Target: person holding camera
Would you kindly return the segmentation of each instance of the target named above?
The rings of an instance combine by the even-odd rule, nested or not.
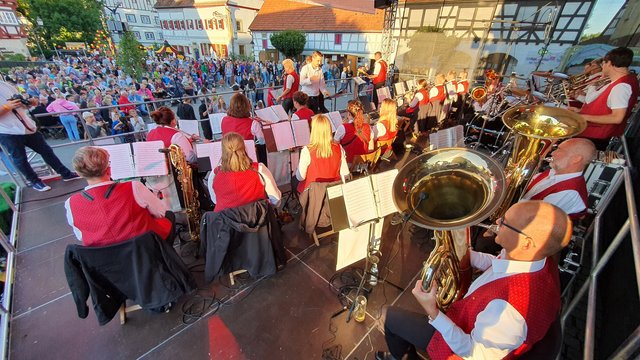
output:
[[[36,106],[37,99],[27,100],[18,95],[18,91],[13,85],[0,80],[0,143],[11,159],[15,166],[24,176],[31,187],[38,191],[47,191],[52,188],[43,183],[28,162],[26,151],[27,146],[42,156],[43,160],[62,176],[64,181],[79,179],[78,175],[64,166],[47,143],[42,134],[38,132],[35,122],[27,115],[28,106]]]

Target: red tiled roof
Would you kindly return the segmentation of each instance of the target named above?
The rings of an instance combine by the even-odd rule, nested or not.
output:
[[[300,30],[306,32],[339,31],[344,32],[379,32],[383,30],[384,10],[376,10],[375,14],[362,13],[322,6],[313,5],[287,0],[265,0],[261,9],[249,27],[253,31],[267,31]]]

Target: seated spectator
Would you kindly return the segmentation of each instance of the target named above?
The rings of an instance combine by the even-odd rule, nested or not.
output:
[[[85,122],[85,127],[84,125],[85,131],[84,138],[87,139],[92,138],[96,138],[106,136],[106,132],[103,127],[104,123],[101,121],[97,121],[95,115],[91,112],[86,111],[81,114]]]
[[[106,150],[96,147],[87,146],[79,149],[76,153],[72,161],[73,166],[77,173],[89,183],[82,192],[72,195],[65,203],[67,221],[72,228],[77,238],[86,246],[102,246],[114,244],[125,241],[149,231],[153,231],[163,239],[172,240],[169,236],[172,232],[173,225],[171,220],[164,217],[167,209],[162,202],[141,183],[137,181],[117,183],[110,180],[111,172],[109,154]]]
[[[137,141],[143,141],[144,139],[144,134],[140,132],[145,131],[146,125],[143,119],[137,112],[135,109],[133,109],[129,111],[129,122],[134,132],[136,132],[135,137]]]
[[[216,204],[214,211],[219,212],[228,208],[232,208],[248,204],[258,200],[268,198],[272,204],[277,205],[281,198],[281,193],[269,169],[261,163],[252,162],[246,152],[244,140],[240,134],[231,132],[224,135],[222,142],[222,148],[221,165],[214,169],[209,179],[209,187],[212,201]]]

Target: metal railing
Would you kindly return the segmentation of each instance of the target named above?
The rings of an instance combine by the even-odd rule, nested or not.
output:
[[[562,314],[561,319],[562,328],[565,329],[565,325],[568,318],[574,311],[584,296],[588,291],[587,312],[585,330],[585,337],[583,353],[584,359],[590,360],[594,357],[596,318],[596,301],[598,281],[598,277],[629,233],[632,246],[636,280],[638,288],[638,295],[640,299],[640,231],[630,167],[623,167],[626,200],[627,202],[628,218],[607,248],[603,255],[599,257],[599,250],[601,243],[603,215],[610,204],[621,183],[618,183],[616,188],[611,191],[612,196],[606,199],[607,203],[603,206],[604,211],[598,213],[594,219],[592,251],[592,269],[587,280],[582,286]],[[640,325],[609,358],[616,359],[627,359],[640,347]]]
[[[8,354],[9,324],[11,316],[10,312],[12,301],[12,293],[15,269],[16,241],[18,223],[19,209],[15,204],[7,195],[1,187],[0,193],[10,207],[13,211],[10,231],[8,238],[1,230],[2,244],[7,252],[7,258],[5,280],[3,294],[0,306],[0,359],[6,359]],[[18,204],[21,198],[19,186],[15,193],[15,200]]]

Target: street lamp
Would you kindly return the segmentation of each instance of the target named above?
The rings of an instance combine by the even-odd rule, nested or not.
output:
[[[41,18],[39,17],[37,17],[36,21],[37,27],[38,25],[37,34],[40,33],[40,30],[44,24]],[[45,57],[41,47],[40,42],[39,36],[37,36],[36,41],[36,43],[42,56],[43,60],[46,60],[46,57]]]

